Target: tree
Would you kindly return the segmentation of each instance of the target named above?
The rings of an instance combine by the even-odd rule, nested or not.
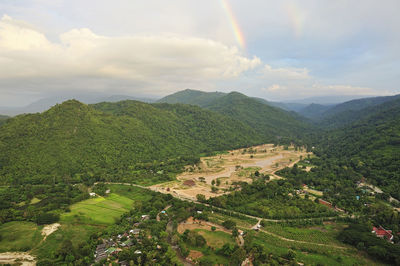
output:
[[[196,197],[197,201],[200,202],[206,202],[206,198],[205,195],[201,194],[197,194]]]
[[[216,231],[216,227],[214,226],[212,226],[211,229],[212,231]]]
[[[238,230],[235,226],[232,231],[232,237],[236,238],[239,234]]]
[[[285,254],[285,258],[289,260],[294,260],[296,256],[296,253],[291,249],[289,249],[287,254]]]
[[[242,248],[238,248],[232,255],[230,260],[230,264],[233,265],[241,265],[241,264],[246,257],[246,251]]]
[[[232,228],[236,227],[236,222],[235,222],[231,220],[227,220],[222,223],[222,224],[225,228],[230,229],[234,229]]]
[[[214,186],[215,184],[215,180],[214,179],[211,181],[211,185]]]

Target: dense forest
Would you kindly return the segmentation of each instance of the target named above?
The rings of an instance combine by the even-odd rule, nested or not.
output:
[[[362,112],[362,118],[347,126],[324,133],[322,137],[315,141],[317,143],[314,153],[318,156],[332,164],[339,165],[345,165],[352,168],[360,175],[366,178],[370,182],[377,185],[395,198],[400,199],[400,113],[400,99],[396,99],[374,107],[368,108]]]
[[[74,100],[67,101],[42,113],[21,115],[11,119],[0,129],[0,183],[8,184],[70,182],[89,182],[115,180],[148,183],[168,180],[185,165],[196,163],[200,155],[209,154],[213,152],[270,142],[275,143],[280,142],[301,141],[299,137],[306,126],[286,112],[258,103],[262,108],[258,110],[257,102],[250,106],[249,98],[243,95],[232,94],[223,97],[229,102],[220,105],[225,107],[212,112],[196,106],[180,104],[150,104],[134,101],[124,101],[116,103],[101,103],[93,105],[86,105]],[[234,113],[229,112],[230,105],[235,105]],[[271,117],[266,123],[262,122],[263,117]],[[252,114],[259,113],[257,117]]]
[[[113,104],[107,103],[91,106],[72,100],[59,104],[44,113],[21,115],[11,119],[0,129],[0,178],[2,184],[43,183],[52,183],[62,180],[66,182],[80,182],[88,180],[114,180],[123,178],[132,180],[143,179],[168,180],[171,173],[179,172],[184,165],[195,163],[201,153],[205,153],[261,143],[262,139],[256,132],[239,121],[193,106],[178,105],[171,107],[160,105],[154,106],[140,102],[130,101]]]
[[[8,116],[0,115],[0,126],[6,122],[6,121],[9,117]]]
[[[263,137],[264,142],[275,142],[278,140],[285,142],[292,141],[301,142],[314,127],[300,116],[293,112],[289,112],[277,107],[265,100],[258,98],[252,98],[237,92],[233,92],[226,94],[214,92],[215,93],[207,93],[199,91],[185,90],[163,98],[158,102],[177,103],[177,102],[196,105],[222,114],[241,121],[252,128]]]

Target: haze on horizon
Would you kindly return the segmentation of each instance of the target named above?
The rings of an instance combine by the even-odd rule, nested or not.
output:
[[[392,95],[399,92],[400,76],[400,18],[397,13],[400,8],[400,2],[396,0],[379,1],[367,0],[362,2],[354,0],[344,1],[296,0],[271,1],[207,0],[203,1],[185,0],[158,1],[98,0],[77,1],[49,0],[2,0],[0,6],[0,106],[21,106],[48,96],[83,94],[99,94],[161,97],[186,88],[208,91],[238,91],[248,95],[273,100],[299,99],[318,96],[339,95],[365,96]]]

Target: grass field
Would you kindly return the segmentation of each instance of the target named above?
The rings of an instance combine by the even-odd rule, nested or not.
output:
[[[0,226],[0,234],[1,238],[0,243],[0,252],[15,251],[26,251],[31,249],[35,246],[42,240],[41,231],[42,227],[37,226],[35,223],[29,222],[16,221],[7,223]]]
[[[224,244],[228,243],[235,244],[234,240],[233,239],[230,234],[220,231],[214,231],[214,232],[206,230],[201,229],[197,229],[193,231],[196,231],[206,239],[208,245],[214,248],[221,248]]]
[[[122,214],[126,212],[131,208],[134,201],[131,199],[114,193],[110,193],[107,197],[97,197],[82,201],[72,205],[70,207],[71,212],[66,213],[62,214],[61,218],[61,222],[77,222],[87,224],[111,224],[115,222]]]
[[[106,226],[95,226],[80,224],[81,225],[67,224],[62,224],[60,228],[55,232],[47,237],[46,241],[42,242],[37,246],[33,249],[32,254],[36,255],[42,258],[51,258],[58,249],[64,240],[70,240],[74,247],[78,247],[81,243],[85,243],[88,239],[91,234],[98,232],[103,230]]]
[[[286,241],[259,231],[254,237],[254,241],[258,244],[262,245],[268,252],[282,256],[286,254],[290,248],[296,253],[296,260],[307,265],[382,265],[367,258],[354,248],[349,247],[348,249],[340,249],[332,247],[320,246],[313,244],[299,243]],[[335,239],[329,239],[325,244],[331,243]]]
[[[305,228],[283,226],[279,224],[267,225],[262,229],[266,229],[265,230],[283,237],[290,239],[309,242],[325,244],[327,243],[344,246],[341,242],[336,239],[337,236],[340,232],[345,226],[345,224],[338,224],[334,223],[336,224],[331,224],[316,226]]]
[[[115,185],[109,185],[112,193],[111,193],[105,197],[97,197],[85,200],[72,205],[70,207],[71,212],[62,214],[61,219],[61,223],[75,223],[93,225],[103,225],[112,224],[123,214],[131,209],[135,200],[140,200],[145,201],[151,198],[148,191],[133,186]]]
[[[236,222],[236,225],[241,228],[250,228],[256,224],[258,220],[250,218],[247,217],[242,219],[243,218],[238,218],[233,216],[229,216],[215,211],[213,212],[215,213],[209,214],[209,218],[211,222],[221,225],[224,221],[229,220]]]

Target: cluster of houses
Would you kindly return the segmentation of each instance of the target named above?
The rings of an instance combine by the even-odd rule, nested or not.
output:
[[[95,262],[99,262],[104,259],[107,259],[109,256],[117,254],[125,248],[129,248],[133,246],[135,242],[141,243],[139,236],[142,229],[136,228],[142,223],[135,223],[132,229],[119,235],[114,238],[107,239],[103,239],[101,244],[97,245],[96,250],[94,255],[95,259]],[[145,221],[150,219],[150,215],[142,215],[140,220]],[[142,254],[141,250],[136,250],[134,254]],[[119,262],[120,265],[124,265],[123,262]],[[136,241],[132,241],[135,237]]]

